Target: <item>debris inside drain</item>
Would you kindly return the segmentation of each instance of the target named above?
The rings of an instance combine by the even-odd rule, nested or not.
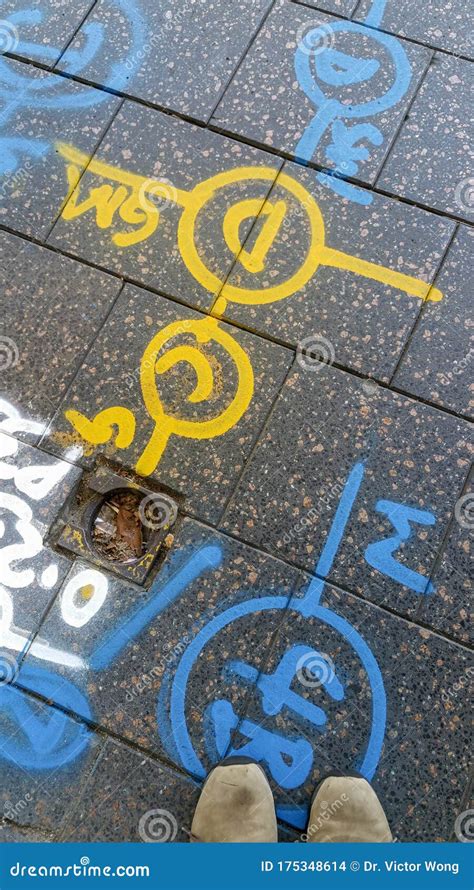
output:
[[[147,527],[142,524],[140,513],[140,506],[143,496],[130,491],[111,491],[103,501],[95,517],[92,528],[92,539],[98,553],[110,561],[126,564],[131,564],[137,561],[147,551],[148,531]]]

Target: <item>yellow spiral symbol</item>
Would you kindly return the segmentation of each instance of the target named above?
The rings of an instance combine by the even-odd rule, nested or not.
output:
[[[205,355],[196,346],[186,345],[177,346],[160,356],[160,352],[171,339],[183,332],[183,321],[174,322],[158,333],[149,344],[143,355],[140,371],[140,379],[144,403],[151,417],[155,420],[156,426],[150,440],[136,466],[136,471],[143,476],[150,475],[159,463],[171,435],[197,439],[207,439],[222,435],[235,425],[247,410],[253,396],[254,382],[252,366],[246,353],[231,336],[219,328],[217,320],[212,318],[186,322],[186,331],[194,335],[198,344],[217,343],[231,356],[237,371],[237,390],[231,402],[219,416],[203,421],[188,420],[166,414],[156,387],[156,376],[163,374],[180,362],[188,362],[196,373],[196,386],[187,399],[192,403],[205,402],[213,392],[215,381],[211,365]]]

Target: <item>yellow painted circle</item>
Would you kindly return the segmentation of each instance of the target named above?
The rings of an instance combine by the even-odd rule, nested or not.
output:
[[[305,188],[293,178],[283,173],[278,176],[277,185],[290,193],[301,205],[308,218],[310,229],[310,245],[306,258],[298,270],[286,281],[272,287],[251,289],[238,287],[227,284],[223,289],[221,295],[224,299],[247,305],[268,303],[284,299],[299,291],[312,277],[319,266],[324,240],[324,221],[317,203]],[[199,255],[195,241],[195,228],[198,215],[206,204],[211,200],[217,190],[240,181],[253,180],[275,181],[275,169],[263,167],[240,167],[217,175],[201,183],[193,189],[180,220],[178,231],[178,244],[183,260],[193,276],[201,285],[212,293],[219,293],[223,284],[222,280],[207,267]]]

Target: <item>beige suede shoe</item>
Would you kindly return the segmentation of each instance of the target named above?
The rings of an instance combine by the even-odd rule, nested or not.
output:
[[[219,843],[258,842],[273,843],[277,841],[277,824],[273,796],[267,779],[263,769],[256,763],[244,758],[233,757],[216,766],[210,773],[203,787],[194,815],[191,831],[191,842]]]
[[[311,842],[392,842],[393,838],[383,809],[374,790],[365,778],[353,776],[334,775],[327,778],[318,786],[312,802],[307,832],[303,839]]]

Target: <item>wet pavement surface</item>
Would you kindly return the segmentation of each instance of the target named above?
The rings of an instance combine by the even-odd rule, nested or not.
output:
[[[0,745],[0,841],[186,841],[202,783],[211,767],[229,754],[244,754],[263,764],[274,789],[282,841],[300,839],[314,786],[328,769],[357,770],[375,784],[397,841],[462,841],[469,793],[469,688],[474,673],[470,620],[474,494],[472,484],[472,276],[474,187],[469,93],[473,69],[468,5],[431,0],[423,11],[402,0],[152,2],[147,0],[43,1],[35,11],[9,0],[0,5]]]

